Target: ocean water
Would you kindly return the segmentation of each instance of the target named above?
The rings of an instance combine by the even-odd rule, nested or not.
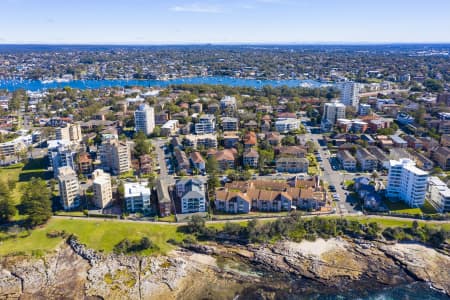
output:
[[[221,85],[260,88],[266,85],[276,87],[285,85],[291,87],[297,87],[301,85],[308,87],[319,87],[328,85],[312,80],[266,80],[244,79],[229,77],[194,77],[190,78],[183,78],[167,80],[76,80],[68,82],[61,82],[43,83],[37,80],[0,80],[0,89],[5,89],[12,91],[19,89],[23,89],[33,91],[40,91],[51,88],[61,88],[68,87],[80,89],[95,89],[113,87],[135,86],[152,87],[165,87],[174,84],[200,84]]]
[[[331,295],[329,294],[325,295],[321,294],[299,295],[284,295],[283,299],[290,300],[435,300],[450,299],[448,296],[431,288],[428,284],[420,282],[416,282],[411,284],[397,286],[375,291],[369,291],[353,293]],[[254,297],[246,297],[243,295],[242,299],[249,299]]]

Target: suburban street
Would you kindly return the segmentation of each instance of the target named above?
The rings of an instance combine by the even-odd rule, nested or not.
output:
[[[322,139],[322,134],[310,134],[306,134],[307,140],[311,140],[315,143],[320,155],[322,159],[322,162],[319,162],[319,166],[323,167],[322,176],[322,180],[330,185],[334,185],[336,189],[335,193],[339,195],[340,199],[336,204],[337,213],[343,215],[343,214],[356,213],[356,211],[350,203],[347,198],[348,197],[340,184],[344,181],[344,176],[338,171],[333,170],[329,161],[330,157],[328,150],[323,150],[319,143],[319,140]]]

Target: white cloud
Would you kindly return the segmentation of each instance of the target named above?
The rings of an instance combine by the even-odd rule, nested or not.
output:
[[[174,6],[170,8],[171,11],[178,12],[183,12],[202,13],[220,13],[223,11],[222,7],[218,5],[214,5],[197,3],[191,3],[193,4],[180,5]]]

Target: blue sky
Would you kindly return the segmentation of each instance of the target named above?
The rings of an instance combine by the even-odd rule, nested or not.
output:
[[[211,0],[66,0],[0,0],[0,43],[121,43],[144,44],[179,43],[272,43],[355,42],[450,42],[450,0],[379,0],[375,1],[357,0],[229,0],[225,1]]]

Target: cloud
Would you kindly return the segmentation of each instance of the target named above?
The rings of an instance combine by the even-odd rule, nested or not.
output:
[[[223,8],[221,6],[217,5],[206,4],[196,3],[191,3],[193,4],[180,5],[174,6],[170,8],[171,11],[178,12],[182,12],[201,13],[219,13],[223,12]]]

